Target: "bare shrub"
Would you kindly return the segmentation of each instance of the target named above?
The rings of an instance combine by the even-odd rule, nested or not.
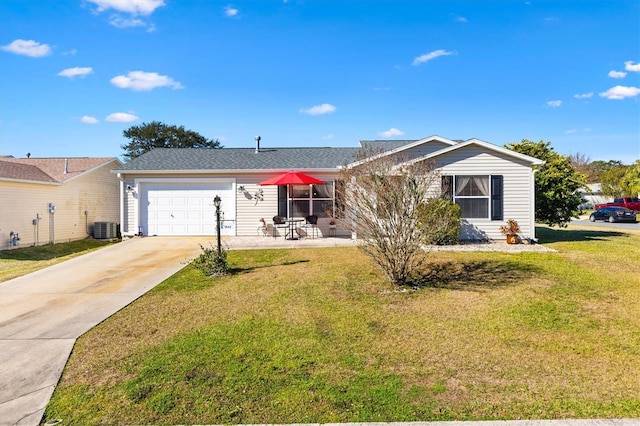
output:
[[[399,156],[368,152],[363,155],[363,160],[344,168],[341,178],[344,184],[340,186],[342,193],[338,194],[343,206],[343,222],[347,228],[356,233],[361,243],[361,248],[377,262],[393,284],[400,285],[408,284],[412,273],[423,257],[422,243],[429,232],[429,227],[420,226],[419,207],[431,195],[439,195],[439,173],[432,162],[401,158]]]

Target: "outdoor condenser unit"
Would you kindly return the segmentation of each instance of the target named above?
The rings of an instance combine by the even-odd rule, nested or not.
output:
[[[117,224],[114,222],[95,222],[94,229],[94,239],[108,239],[117,238]]]

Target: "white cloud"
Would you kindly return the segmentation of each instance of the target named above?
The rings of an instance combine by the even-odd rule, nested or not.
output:
[[[88,124],[95,124],[99,123],[99,120],[94,117],[85,115],[79,120],[83,123]]]
[[[379,136],[387,138],[395,136],[399,136],[404,135],[404,132],[398,129],[394,128],[390,128],[390,129],[379,133]]]
[[[122,29],[127,28],[146,27],[148,32],[154,32],[156,28],[154,24],[147,22],[137,18],[122,18],[121,16],[115,15],[109,19],[109,24],[117,28]]]
[[[75,56],[77,53],[77,49],[71,49],[71,50],[64,52],[61,53],[62,55],[67,56]]]
[[[588,99],[592,97],[593,96],[593,92],[589,92],[589,93],[580,94],[576,94],[575,93],[574,98],[579,99]]]
[[[42,57],[51,54],[51,47],[47,44],[42,44],[33,40],[16,39],[8,45],[2,46],[2,50],[16,54],[21,55],[32,57]]]
[[[143,27],[147,25],[143,20],[136,18],[123,18],[117,15],[110,18],[109,24],[117,28],[124,28]]]
[[[625,70],[635,72],[640,72],[640,63],[636,64],[635,65],[633,61],[626,61],[625,64]]]
[[[441,56],[446,56],[455,54],[453,53],[455,52],[451,52],[442,49],[434,51],[433,51],[427,54],[424,54],[419,56],[415,58],[412,64],[413,66],[417,66],[421,64]]]
[[[577,130],[575,129],[571,129],[567,130],[563,133],[566,134],[572,134],[577,132]]]
[[[113,9],[119,12],[128,13],[134,15],[151,15],[156,9],[165,5],[164,0],[86,0],[97,6],[97,12],[102,12],[109,9]]]
[[[610,78],[614,78],[618,79],[626,77],[627,73],[622,71],[617,71],[613,70],[609,72],[608,75]]]
[[[160,75],[154,72],[132,71],[125,75],[120,75],[112,78],[110,81],[113,85],[120,88],[129,89],[136,91],[147,91],[152,90],[158,87],[170,87],[173,89],[182,89],[183,87],[180,83],[167,76]]]
[[[72,68],[68,68],[63,70],[56,75],[71,78],[78,76],[79,77],[85,77],[85,76],[93,73],[93,69],[90,67],[76,67]]]
[[[583,131],[585,132],[589,132],[593,129],[586,127],[588,128],[584,128]]]
[[[330,104],[325,103],[323,104],[314,106],[310,108],[306,109],[299,109],[299,113],[314,116],[328,114],[335,112],[337,108]]]
[[[559,107],[562,105],[562,101],[560,100],[552,100],[547,102],[547,105],[553,108]]]
[[[608,99],[612,99],[619,100],[629,97],[634,97],[640,95],[640,88],[627,86],[622,86],[618,85],[609,89],[606,91],[599,94],[600,96]]]
[[[468,23],[468,19],[462,16],[457,16],[457,14],[454,18],[455,22],[462,23]]]
[[[224,8],[224,12],[225,16],[229,17],[233,17],[238,15],[239,11],[237,8],[234,8],[230,5],[229,5]]]
[[[334,139],[334,135],[332,134],[327,134],[329,135],[322,136],[321,139],[326,140],[330,140]]]
[[[113,113],[107,116],[106,120],[110,122],[130,122],[138,120],[140,118],[137,116],[129,113],[125,113],[119,112],[117,113]]]

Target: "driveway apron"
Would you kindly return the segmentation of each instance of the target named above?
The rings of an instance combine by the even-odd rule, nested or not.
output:
[[[201,253],[200,244],[208,247],[211,237],[147,237],[128,240],[13,280],[0,284],[0,425],[38,425],[77,338],[114,313],[121,309],[182,268],[186,262]]]

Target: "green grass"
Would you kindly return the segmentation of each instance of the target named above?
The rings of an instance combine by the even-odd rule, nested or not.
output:
[[[0,251],[0,282],[6,281],[70,259],[103,247],[112,243],[89,239],[85,239],[66,243],[50,244],[33,247],[26,247],[9,250]]]
[[[66,424],[197,424],[349,422],[565,418],[640,418],[640,303],[637,271],[640,267],[640,234],[540,229],[539,237],[559,253],[430,253],[423,263],[419,290],[390,287],[380,270],[356,248],[308,249],[228,252],[234,275],[208,279],[189,266],[83,336],[77,344],[45,414],[46,421],[61,418]]]

